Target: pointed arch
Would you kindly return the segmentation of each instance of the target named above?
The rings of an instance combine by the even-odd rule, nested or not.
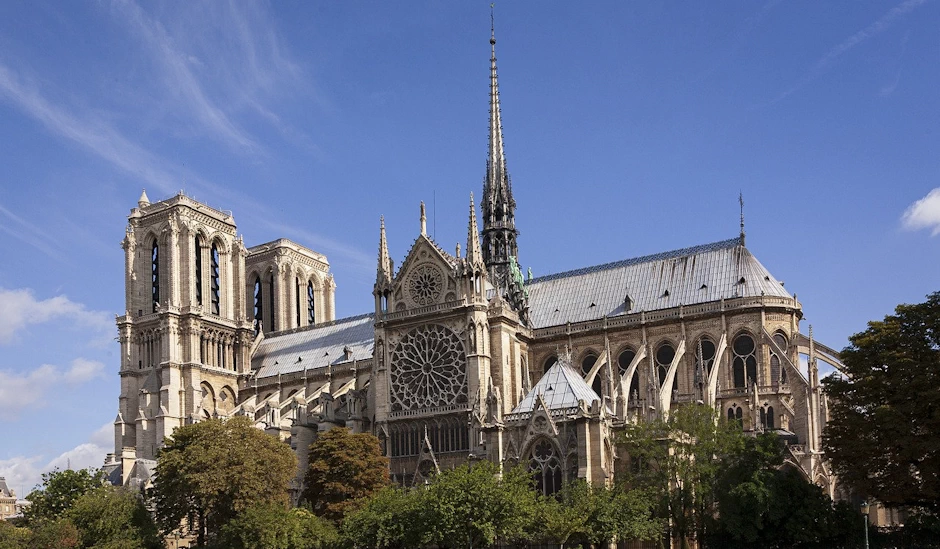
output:
[[[546,496],[554,494],[561,489],[563,480],[561,456],[560,450],[552,440],[544,436],[539,436],[532,441],[526,454],[529,464],[529,470],[534,482],[536,490]]]

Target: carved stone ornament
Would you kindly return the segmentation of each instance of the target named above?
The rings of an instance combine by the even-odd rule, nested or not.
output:
[[[451,330],[441,325],[427,325],[415,328],[404,336],[395,348],[391,356],[390,380],[391,384],[392,411],[413,410],[467,403],[467,384],[465,352],[460,337]]]
[[[416,305],[421,306],[429,305],[435,303],[439,298],[444,288],[445,283],[443,271],[431,264],[424,264],[413,269],[407,278],[406,285],[410,298]]]

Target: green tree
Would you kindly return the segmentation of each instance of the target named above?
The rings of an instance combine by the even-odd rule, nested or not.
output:
[[[927,302],[914,305],[899,305],[894,314],[868,324],[868,329],[849,337],[851,345],[842,351],[841,358],[845,366],[844,376],[828,376],[823,383],[830,400],[830,418],[824,432],[823,446],[838,477],[860,495],[873,498],[890,506],[911,506],[924,508],[936,516],[940,511],[940,291],[927,296]]]
[[[81,546],[89,548],[118,547],[125,549],[157,549],[163,546],[157,527],[139,495],[121,487],[103,486],[87,493],[78,499],[66,514],[68,518],[78,529]]]
[[[425,518],[425,490],[409,490],[389,486],[380,490],[364,501],[362,505],[345,516],[342,525],[342,537],[348,545],[358,548],[383,549],[392,549],[418,547],[426,545],[429,534],[428,522]]]
[[[549,504],[549,508],[555,507],[556,520],[551,520],[549,524],[560,529],[552,534],[553,541],[563,545],[570,539],[597,547],[605,547],[616,539],[635,540],[649,540],[657,538],[661,534],[663,524],[652,517],[653,500],[647,493],[640,490],[625,491],[619,488],[591,485],[579,479],[567,483],[557,496],[558,506]]]
[[[649,489],[657,501],[658,515],[669,520],[670,535],[686,548],[690,540],[705,539],[713,511],[721,462],[743,448],[745,437],[736,423],[721,421],[714,410],[706,406],[688,405],[674,409],[666,421],[645,422],[627,426],[621,440],[632,462],[626,480],[630,487]]]
[[[855,548],[860,543],[862,534],[862,518],[858,511],[843,503],[835,504],[819,487],[808,482],[793,468],[780,468],[784,462],[784,446],[774,434],[768,433],[747,439],[741,451],[725,459],[720,475],[717,499],[717,519],[706,540],[706,547],[817,548]]]
[[[56,469],[42,475],[42,485],[25,497],[32,503],[24,512],[27,522],[31,525],[37,522],[55,520],[59,518],[72,507],[75,501],[85,494],[103,485],[104,478],[101,472],[93,469],[63,470]]]
[[[0,549],[25,549],[30,531],[26,528],[17,527],[8,521],[4,520],[0,520]]]
[[[337,541],[337,532],[331,523],[305,509],[288,509],[282,504],[263,504],[248,508],[222,528],[217,546],[226,549],[324,549]]]
[[[531,479],[525,468],[520,466],[505,472],[500,476],[498,466],[487,461],[462,465],[436,475],[424,496],[426,513],[423,518],[430,528],[428,541],[442,547],[483,547],[491,545],[498,539],[509,541],[519,540],[524,537],[535,515],[537,494],[531,487]]]
[[[305,475],[305,488],[302,499],[309,504],[317,515],[338,522],[348,510],[357,505],[358,501],[369,496],[389,484],[388,459],[382,455],[378,439],[370,433],[351,433],[347,428],[334,428],[320,434],[310,448],[308,469]]]
[[[80,547],[78,529],[68,520],[63,518],[51,520],[42,520],[31,525],[30,530],[25,547],[32,549],[76,549]]]
[[[255,428],[247,417],[236,417],[224,421],[212,419],[178,428],[159,453],[151,494],[158,524],[165,534],[177,530],[186,518],[197,535],[197,547],[216,537],[222,526],[253,505],[267,503],[286,504],[288,500],[287,487],[296,470],[296,459],[289,446]]]

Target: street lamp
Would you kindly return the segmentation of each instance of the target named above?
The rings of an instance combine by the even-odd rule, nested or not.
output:
[[[861,512],[864,516],[864,548],[869,549],[868,532],[868,524],[869,512],[870,508],[869,504],[867,500],[862,502],[861,507]]]

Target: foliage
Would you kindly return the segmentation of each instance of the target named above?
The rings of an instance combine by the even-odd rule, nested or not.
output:
[[[380,490],[364,502],[362,506],[346,515],[342,524],[342,536],[352,547],[381,549],[394,548],[419,547],[425,545],[427,536],[426,529],[428,523],[424,519],[424,491],[403,489],[395,487],[387,487]]]
[[[225,421],[212,419],[178,428],[159,453],[151,494],[158,524],[165,534],[178,528],[183,520],[189,517],[198,537],[198,546],[204,546],[207,538],[213,539],[225,524],[253,505],[267,503],[287,504],[287,487],[296,470],[296,459],[289,446],[255,428],[247,417],[235,417]]]
[[[936,516],[940,511],[940,291],[927,296],[927,302],[914,305],[898,305],[894,315],[887,315],[883,321],[870,321],[866,330],[850,337],[851,345],[841,352],[845,376],[830,376],[824,380],[825,391],[830,398],[830,418],[824,433],[823,446],[838,477],[860,495],[873,498],[890,506],[920,506]]]
[[[25,497],[32,504],[24,511],[28,524],[32,525],[42,521],[53,521],[58,519],[71,508],[75,501],[83,495],[103,485],[104,477],[101,472],[92,469],[70,470],[62,470],[56,469],[42,475],[42,485]]]
[[[311,505],[316,514],[336,522],[361,499],[369,496],[389,484],[388,459],[382,455],[378,439],[370,433],[351,433],[347,428],[334,428],[320,434],[310,448],[308,469],[305,476],[304,500]]]
[[[649,494],[639,490],[625,491],[621,489],[591,485],[580,479],[568,483],[556,497],[540,498],[540,504],[545,510],[537,515],[543,520],[546,541],[552,541],[563,545],[570,540],[575,540],[598,547],[606,546],[615,539],[650,540],[660,536],[663,524],[652,518],[653,499]]]
[[[423,520],[430,526],[428,541],[442,547],[479,547],[491,545],[498,539],[509,541],[523,539],[535,515],[537,494],[531,487],[531,479],[525,468],[520,466],[505,472],[499,477],[499,466],[487,461],[465,464],[437,475],[429,486],[425,495]]]
[[[707,547],[826,548],[854,548],[860,543],[862,534],[862,516],[844,503],[834,504],[821,488],[806,481],[798,472],[791,468],[779,469],[783,462],[783,447],[775,435],[769,433],[746,439],[742,452],[728,458],[722,468],[717,495],[718,518],[706,541]]]
[[[682,540],[683,546],[691,539],[704,539],[711,522],[720,468],[723,461],[743,448],[745,437],[736,423],[722,421],[712,409],[704,406],[690,405],[674,409],[666,421],[653,421],[629,425],[620,439],[631,459],[631,467],[626,479],[631,487],[650,490],[657,502],[659,516],[668,519],[672,537]]]
[[[59,519],[57,520],[45,520],[32,523],[25,547],[32,549],[71,549],[80,547],[79,540],[79,533],[75,526],[67,519]]]
[[[67,513],[69,520],[77,527],[82,547],[110,547],[126,549],[157,549],[163,546],[155,524],[141,497],[127,489],[109,486],[103,486],[87,493],[78,499]]]
[[[17,527],[5,520],[0,520],[0,549],[18,549],[25,548],[30,531],[26,528]]]
[[[284,505],[274,504],[264,504],[248,508],[237,517],[223,527],[219,537],[218,547],[229,549],[323,549],[336,542],[337,534],[332,524],[304,509],[287,509]]]

